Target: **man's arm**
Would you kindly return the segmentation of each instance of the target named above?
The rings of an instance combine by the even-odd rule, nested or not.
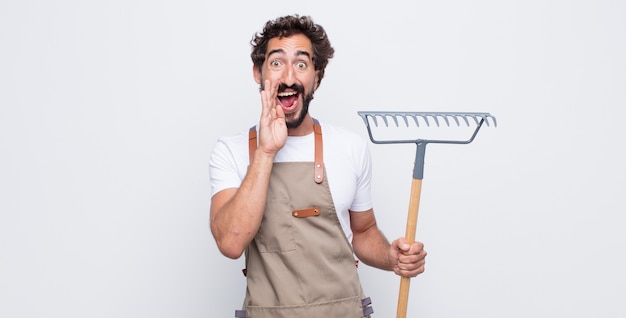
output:
[[[264,212],[269,182],[274,159],[278,151],[284,146],[287,136],[287,129],[285,121],[285,116],[280,105],[276,104],[277,82],[266,80],[265,85],[266,89],[261,92],[262,110],[259,126],[259,147],[255,152],[247,172],[239,188],[231,188],[222,190],[214,195],[211,202],[210,221],[211,231],[217,243],[220,252],[226,256],[234,259],[239,258],[256,234],[260,226]]]
[[[372,209],[362,212],[350,212],[351,227],[353,234],[353,248],[357,257],[365,264],[384,270],[393,271],[399,276],[414,277],[423,272],[424,268],[426,253],[423,249],[423,244],[419,242],[412,244],[408,244],[404,238],[399,238],[395,240],[390,244],[383,234],[377,226],[373,210]]]
[[[253,161],[240,187],[225,189],[212,196],[210,218],[210,227],[220,252],[226,256],[234,259],[239,258],[245,249],[254,237],[260,226],[263,215],[273,160],[273,156],[269,156],[260,151],[256,151]]]

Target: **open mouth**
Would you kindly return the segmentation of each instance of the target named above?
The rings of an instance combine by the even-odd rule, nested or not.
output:
[[[292,107],[295,104],[299,97],[299,92],[295,91],[284,91],[278,93],[277,96],[283,108],[287,109]]]

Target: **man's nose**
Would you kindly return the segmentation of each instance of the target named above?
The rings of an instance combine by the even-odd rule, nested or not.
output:
[[[286,86],[290,86],[296,83],[296,79],[294,67],[291,64],[284,69],[282,81]]]

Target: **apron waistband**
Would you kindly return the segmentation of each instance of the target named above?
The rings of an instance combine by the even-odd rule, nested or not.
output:
[[[372,307],[370,305],[372,304],[370,296],[365,298],[361,300],[361,301],[363,312],[363,317],[370,317],[370,316],[374,311]],[[245,310],[237,310],[236,309],[234,318],[246,318],[247,314]]]

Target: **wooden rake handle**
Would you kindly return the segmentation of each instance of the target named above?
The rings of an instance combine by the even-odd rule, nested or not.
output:
[[[422,179],[413,178],[412,182],[408,214],[406,228],[406,239],[409,244],[414,243],[418,216],[420,197],[421,193]],[[406,318],[410,283],[411,277],[401,277],[397,311],[397,318]]]

